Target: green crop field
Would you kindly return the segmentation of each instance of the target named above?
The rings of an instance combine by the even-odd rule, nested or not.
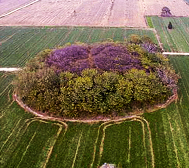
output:
[[[156,16],[152,16],[151,19],[152,23],[154,27],[157,31],[162,43],[165,50],[165,51],[180,52],[189,52],[189,18],[187,17],[164,17],[164,18]],[[169,30],[167,27],[169,22],[171,22],[173,26],[173,29]],[[151,27],[151,22],[150,25]]]
[[[63,45],[68,42],[72,43],[80,41],[78,42],[92,43],[106,40],[110,38],[110,39],[122,41],[130,35],[133,34],[146,35],[150,37],[157,43],[157,41],[154,35],[153,31],[118,28],[101,28],[79,27],[38,27],[22,27],[24,28],[16,27],[0,27],[0,66],[7,67],[23,67],[27,61],[29,59],[42,50],[47,48],[51,48]]]
[[[32,167],[66,168],[70,167],[77,168],[96,168],[105,163],[111,163],[125,167],[137,168],[150,167],[167,168],[185,167],[189,167],[189,107],[188,103],[189,99],[189,57],[174,56],[169,59],[181,77],[179,81],[179,99],[177,103],[173,103],[165,109],[159,110],[153,113],[146,113],[141,116],[130,118],[126,118],[122,121],[112,122],[111,121],[95,123],[63,122],[44,120],[29,113],[24,111],[12,98],[13,87],[11,83],[15,74],[0,72],[0,168],[34,168]],[[0,50],[0,66],[7,67],[22,67],[29,58],[33,57],[36,53],[45,48],[52,48],[58,45],[62,45],[68,42],[80,41],[89,43],[97,41],[101,41],[110,38],[117,40],[122,40],[130,34],[146,34],[154,38],[153,32],[144,30],[129,30],[121,28],[34,28],[0,27],[0,39],[1,43]]]
[[[102,122],[94,124],[65,122],[59,122],[43,120],[23,111],[12,99],[12,87],[11,82],[14,76],[6,73],[0,73],[0,80],[1,85],[0,92],[0,126],[1,130],[0,143],[0,167],[58,167],[56,168],[63,167],[97,167],[105,162],[120,164],[124,167],[127,166],[132,166],[153,167],[154,163],[154,159],[153,148],[151,144],[151,136],[147,121],[141,117],[130,119],[128,118],[119,122]]]

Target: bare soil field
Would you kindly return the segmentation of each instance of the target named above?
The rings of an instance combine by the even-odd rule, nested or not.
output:
[[[4,14],[15,9],[20,7],[21,6],[29,3],[33,1],[31,0],[0,0],[0,15]]]
[[[147,27],[144,16],[147,15],[160,15],[162,7],[167,6],[171,11],[173,15],[178,16],[189,16],[189,6],[182,0],[118,0],[42,0],[34,4],[18,11],[0,19],[0,25],[3,26],[67,26],[113,26],[118,27],[122,26],[133,27]],[[0,10],[2,14],[2,5],[6,10],[6,4],[10,1],[0,0]],[[21,1],[17,0],[17,3],[20,5]],[[28,1],[30,0],[24,0],[21,2]],[[12,1],[16,4],[16,0]],[[7,8],[11,8],[10,4]],[[16,5],[11,2],[14,6]]]

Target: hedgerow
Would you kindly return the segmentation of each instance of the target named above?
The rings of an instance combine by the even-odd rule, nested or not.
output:
[[[26,104],[36,110],[54,115],[73,117],[92,115],[105,114],[105,115],[113,113],[119,114],[127,112],[133,109],[133,107],[142,108],[163,102],[172,94],[171,91],[176,85],[178,78],[173,69],[169,66],[168,59],[163,56],[160,52],[160,49],[147,37],[140,37],[136,35],[132,35],[127,43],[109,42],[98,43],[89,45],[85,44],[75,44],[52,50],[45,50],[41,52],[33,59],[29,61],[24,69],[17,76],[15,83],[16,92]]]

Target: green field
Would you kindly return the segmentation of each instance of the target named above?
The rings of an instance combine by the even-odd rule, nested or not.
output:
[[[38,27],[22,27],[24,28],[16,27],[0,27],[0,67],[23,67],[27,61],[29,59],[35,56],[39,52],[44,49],[49,48],[53,48],[57,46],[61,46],[69,42],[71,43],[78,42],[92,43],[102,41],[109,39],[113,39],[115,41],[122,41],[126,38],[132,34],[146,35],[150,37],[157,43],[157,41],[154,35],[153,31],[118,28],[101,28],[79,27],[42,27],[44,28]]]
[[[111,163],[118,164],[125,168],[129,167],[133,168],[154,167],[162,168],[189,167],[189,107],[188,103],[189,99],[189,57],[174,56],[169,58],[176,70],[182,77],[179,82],[179,99],[177,103],[173,103],[168,107],[153,113],[147,113],[139,117],[117,122],[100,122],[95,124],[91,124],[74,122],[62,122],[43,120],[26,112],[17,105],[12,99],[12,94],[13,88],[11,83],[15,75],[8,73],[0,73],[0,168],[9,168],[16,167],[20,168],[41,167],[58,168],[63,167],[84,168],[92,167],[96,168],[104,163]],[[101,41],[110,38],[117,40],[122,40],[130,34],[134,33],[143,34],[147,34],[155,38],[152,31],[127,30],[122,28],[48,28],[20,28],[0,27],[0,40],[4,41],[0,47],[0,66],[9,67],[22,67],[29,58],[42,49],[58,45],[62,45],[67,42],[81,41],[90,43],[96,41]],[[52,34],[56,34],[56,38],[52,38]],[[47,44],[42,40],[46,39]],[[26,39],[32,39],[27,41]]]
[[[1,73],[0,84],[1,82],[0,95],[0,133],[0,167],[58,167],[56,168],[63,167],[97,167],[105,162],[120,164],[124,167],[126,166],[137,167],[142,165],[142,167],[150,167],[154,164],[153,159],[154,161],[153,149],[150,143],[151,141],[151,137],[145,120],[141,116],[137,119],[125,119],[125,121],[119,122],[101,122],[96,124],[61,122],[56,122],[48,121],[35,117],[28,113],[26,113],[11,99],[12,89],[12,85],[10,85],[13,76],[5,73]]]
[[[154,27],[157,31],[162,43],[165,50],[165,51],[180,52],[189,52],[189,18],[185,17],[172,17],[174,18],[164,17],[164,18],[156,16],[152,16],[154,17],[151,17],[152,23]],[[173,29],[171,30],[170,31],[167,27],[169,22],[171,22],[173,26]]]

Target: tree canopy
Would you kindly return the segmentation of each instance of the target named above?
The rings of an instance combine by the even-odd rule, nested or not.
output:
[[[125,113],[132,110],[133,107],[144,107],[164,102],[172,94],[171,91],[176,85],[178,79],[174,71],[168,63],[168,59],[161,54],[161,50],[147,37],[140,37],[136,35],[132,35],[127,43],[115,42],[107,42],[91,44],[90,45],[84,44],[77,45],[75,44],[52,50],[48,49],[41,52],[34,58],[27,63],[23,71],[19,72],[15,81],[15,90],[24,103],[36,110],[58,116],[69,117],[76,117],[80,116],[104,114],[106,115],[115,112],[118,114]]]

